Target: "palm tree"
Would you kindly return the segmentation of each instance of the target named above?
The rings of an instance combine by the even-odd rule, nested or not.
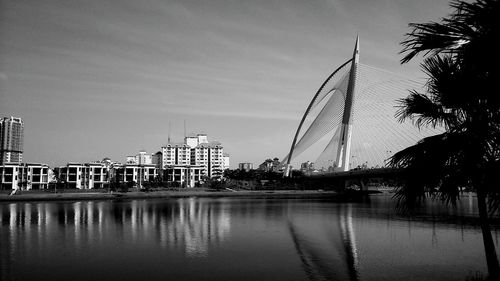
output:
[[[396,194],[400,207],[412,208],[427,194],[439,198],[446,204],[454,204],[459,196],[460,188],[468,187],[477,193],[478,208],[489,274],[491,278],[500,278],[500,269],[489,225],[489,215],[499,210],[500,190],[497,181],[500,170],[500,96],[498,83],[500,83],[500,57],[496,41],[500,36],[500,0],[478,0],[472,3],[455,0],[449,5],[455,10],[452,14],[438,22],[418,24],[409,24],[412,30],[408,33],[401,52],[404,56],[401,62],[406,63],[421,53],[425,59],[422,65],[424,72],[429,76],[424,93],[413,91],[405,98],[400,100],[399,109],[396,116],[401,122],[409,118],[417,126],[444,127],[444,133],[426,138],[392,156],[389,163],[393,167],[402,169],[404,184],[398,189]]]

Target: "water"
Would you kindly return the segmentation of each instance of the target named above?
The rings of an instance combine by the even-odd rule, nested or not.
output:
[[[468,276],[487,272],[480,229],[477,224],[476,202],[472,196],[463,198],[456,209],[443,208],[439,203],[430,201],[416,216],[410,218],[396,214],[390,197],[378,195],[363,203],[335,203],[328,200],[209,198],[191,198],[163,200],[48,202],[0,204],[0,280],[260,280],[463,280]],[[500,227],[495,225],[493,235],[497,246]]]

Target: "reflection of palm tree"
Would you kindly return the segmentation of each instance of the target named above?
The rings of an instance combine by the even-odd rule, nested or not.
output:
[[[447,203],[455,203],[459,195],[459,187],[470,186],[477,192],[478,206],[485,250],[489,272],[492,277],[500,275],[500,269],[488,221],[487,199],[494,210],[498,207],[500,196],[495,179],[500,167],[500,101],[496,85],[500,79],[499,60],[496,41],[500,32],[500,26],[497,18],[500,13],[500,0],[479,0],[473,4],[454,0],[451,5],[456,12],[440,23],[410,24],[413,30],[403,43],[405,56],[401,62],[406,63],[421,52],[427,57],[422,68],[430,77],[426,86],[427,94],[414,91],[406,98],[401,101],[401,107],[398,113],[400,121],[410,117],[417,126],[444,126],[445,133],[423,139],[415,145],[396,153],[390,160],[391,167],[406,168],[405,176],[407,180],[404,186],[397,193],[403,206],[411,206],[428,191],[437,195]]]

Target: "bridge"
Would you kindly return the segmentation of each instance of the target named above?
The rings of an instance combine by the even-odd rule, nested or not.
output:
[[[360,41],[357,37],[352,57],[342,64],[330,74],[317,91],[308,105],[295,133],[289,153],[282,162],[285,168],[284,177],[290,176],[292,160],[302,159],[308,161],[312,161],[320,174],[333,174],[340,173],[339,176],[348,171],[357,168],[384,168],[388,158],[398,151],[416,143],[422,138],[440,133],[440,128],[415,127],[411,122],[399,122],[396,116],[398,105],[398,100],[404,98],[413,90],[424,91],[425,87],[425,80],[420,81],[378,68],[360,63]]]

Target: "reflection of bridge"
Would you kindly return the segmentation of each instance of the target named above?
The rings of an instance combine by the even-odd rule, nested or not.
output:
[[[424,86],[422,82],[412,80],[397,74],[359,63],[359,37],[356,42],[352,58],[348,60],[333,72],[320,87],[309,104],[301,120],[295,135],[288,155],[284,158],[285,170],[285,176],[289,176],[292,160],[297,160],[303,152],[308,152],[302,160],[310,160],[316,154],[315,168],[323,172],[330,172],[348,171],[353,168],[360,167],[384,167],[386,161],[393,153],[413,144],[424,137],[438,133],[440,129],[422,128],[417,129],[410,123],[400,123],[395,117],[397,106],[396,101],[406,96],[409,90],[421,90]],[[304,133],[302,127],[307,127]]]

